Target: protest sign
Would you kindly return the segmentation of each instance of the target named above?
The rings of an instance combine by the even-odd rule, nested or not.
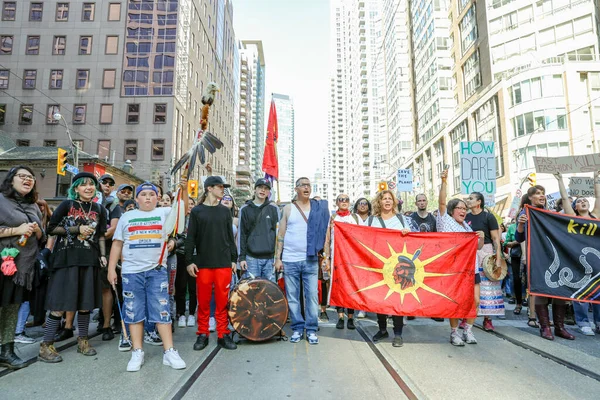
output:
[[[552,174],[556,172],[567,173],[586,173],[600,170],[600,154],[590,154],[586,155],[557,157],[533,157],[536,172]]]
[[[546,203],[547,207],[546,208],[550,210],[555,210],[556,208],[556,201],[561,198],[561,196],[559,192],[554,192],[556,193],[547,194],[546,197]]]
[[[398,169],[397,174],[397,192],[409,192],[413,190],[413,175],[412,170],[408,169]]]
[[[577,197],[594,197],[595,192],[594,189],[594,179],[590,177],[569,177],[569,190],[571,195]]]
[[[494,142],[490,141],[478,141],[474,142],[461,142],[460,146],[461,156],[461,194],[469,194],[473,192],[479,192],[483,194],[486,202],[486,206],[491,206],[495,204],[494,197],[496,190],[496,170],[495,149]]]

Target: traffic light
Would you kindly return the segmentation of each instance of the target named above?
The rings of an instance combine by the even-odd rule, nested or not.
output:
[[[378,184],[378,192],[380,192],[388,189],[388,185],[387,182],[383,181]]]
[[[188,180],[188,196],[192,198],[197,198],[198,194],[198,181],[196,180]]]
[[[535,186],[536,186],[537,179],[536,178],[536,173],[534,172],[528,174],[527,179],[532,187]]]
[[[68,156],[68,151],[61,148],[58,148],[57,161],[57,174],[64,176],[66,175],[66,167]]]

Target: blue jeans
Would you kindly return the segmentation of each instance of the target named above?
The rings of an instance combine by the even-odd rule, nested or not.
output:
[[[18,318],[15,332],[16,334],[20,334],[24,332],[25,327],[27,319],[30,313],[30,304],[28,301],[21,304],[18,313]]]
[[[579,302],[573,301],[573,305],[575,316],[576,322],[579,327],[591,326],[588,315],[588,303]],[[593,317],[596,324],[600,329],[600,304],[592,304]]]
[[[152,323],[160,323],[167,324],[171,323],[171,318],[168,289],[168,279],[167,270],[164,266],[160,268],[138,273],[128,274],[122,274],[123,285],[124,309],[124,321],[129,324],[133,324],[145,321]]]
[[[255,278],[261,277],[269,280],[275,283],[275,277],[273,263],[273,258],[263,259],[259,259],[248,256],[246,256],[246,260],[248,268],[246,274],[247,278],[251,273]]]
[[[284,275],[285,285],[291,320],[291,327],[293,331],[303,332],[305,328],[307,333],[317,332],[318,326],[318,311],[319,307],[318,300],[318,262],[305,260],[298,262],[284,262]],[[306,322],[301,313],[300,300],[300,285],[301,281],[303,286],[304,296]]]

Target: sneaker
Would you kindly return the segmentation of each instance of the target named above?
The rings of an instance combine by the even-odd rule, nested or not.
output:
[[[312,332],[307,334],[307,341],[312,345],[316,345],[320,342],[319,341],[317,334],[314,332]]]
[[[214,317],[210,317],[209,322],[209,332],[215,332],[216,328],[216,319]]]
[[[230,335],[224,335],[223,337],[218,339],[217,342],[219,346],[223,348],[228,350],[232,350],[237,349],[237,345],[236,344],[233,340]]]
[[[453,331],[451,334],[450,339],[450,343],[455,346],[463,346],[466,344],[465,343],[462,339],[458,331]]]
[[[357,316],[357,318],[364,318],[366,317],[366,313],[363,311],[358,311]]]
[[[30,344],[35,343],[36,339],[29,337],[25,332],[21,332],[23,333],[16,334],[13,342],[25,344]]]
[[[460,323],[459,324],[458,328],[461,329],[466,329],[466,325],[467,325],[466,319],[462,319]]]
[[[351,330],[357,329],[354,323],[354,319],[353,318],[349,318],[347,322],[347,328]]]
[[[171,367],[174,369],[186,369],[186,363],[182,359],[179,354],[177,350],[171,348],[163,353],[163,364]]]
[[[178,328],[185,328],[186,326],[186,319],[185,315],[181,315],[178,320]]]
[[[293,343],[297,343],[302,339],[303,335],[301,332],[295,331],[294,331],[290,339],[290,342]]]
[[[107,327],[109,328],[102,328],[103,333],[102,336],[102,340],[105,341],[109,341],[113,339],[115,335],[114,334],[111,327]]]
[[[400,336],[395,336],[393,340],[392,345],[394,347],[402,347],[403,345],[403,338]]]
[[[122,334],[121,333],[118,346],[118,350],[122,352],[130,351],[132,347],[132,344],[130,340],[126,340]]]
[[[319,321],[322,322],[329,322],[329,318],[326,312],[321,312],[319,316]]]
[[[188,316],[187,321],[187,326],[190,327],[194,327],[196,324],[196,319],[194,315],[192,314]],[[209,324],[210,326],[210,321]]]
[[[483,327],[485,331],[492,331],[492,333],[495,329],[495,328],[492,323],[492,320],[487,318],[483,320]]]
[[[584,326],[580,328],[580,329],[583,334],[587,336],[594,336],[595,334],[591,327],[587,326]],[[15,341],[17,341],[16,339],[15,337]],[[21,343],[23,343],[22,341]]]
[[[144,364],[144,351],[141,349],[137,349],[133,351],[132,352],[132,353],[130,361],[128,362],[127,369],[128,372],[136,372],[140,370],[142,365]]]
[[[336,329],[343,329],[344,327],[344,320],[343,318],[339,318],[337,323],[336,325]]]
[[[163,343],[160,337],[155,331],[149,332],[145,331],[144,338],[144,343],[151,344],[149,345],[161,346]]]
[[[468,329],[463,331],[462,339],[465,343],[470,344],[477,344],[477,341],[471,329]]]
[[[381,340],[389,337],[389,333],[386,331],[383,332],[379,331],[372,337],[373,342],[377,342]]]
[[[198,335],[195,343],[193,347],[193,349],[197,351],[202,350],[208,345],[209,340],[207,335],[203,334],[199,335]]]

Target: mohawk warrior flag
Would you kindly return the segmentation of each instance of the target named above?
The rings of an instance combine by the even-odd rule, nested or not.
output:
[[[585,302],[600,303],[600,253],[598,244],[600,237],[599,220],[585,218],[542,210],[527,206],[526,211],[528,217],[527,242],[528,275],[531,294]]]
[[[276,145],[278,138],[278,127],[275,103],[272,99],[271,103],[267,131],[267,135],[263,158],[262,169],[266,174],[265,178],[271,181],[278,180],[278,161]]]
[[[330,301],[332,305],[391,315],[438,317],[443,318],[468,318],[477,317],[474,305],[474,277],[478,238],[475,233],[411,233],[404,236],[399,231],[334,222],[334,254]]]

